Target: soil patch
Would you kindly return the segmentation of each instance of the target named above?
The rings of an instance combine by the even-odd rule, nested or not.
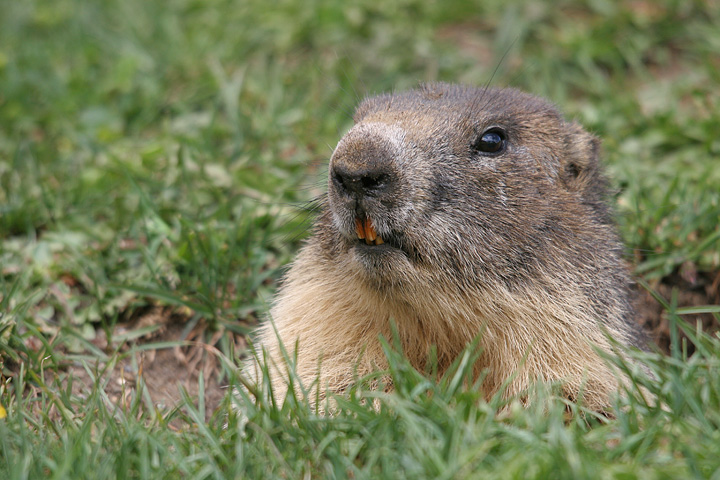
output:
[[[226,330],[210,334],[206,324],[201,320],[192,324],[188,317],[171,308],[153,307],[138,315],[130,322],[117,325],[114,330],[110,345],[104,332],[99,330],[93,344],[106,352],[120,351],[119,361],[111,366],[100,360],[90,368],[97,373],[89,374],[83,365],[75,364],[69,367],[68,373],[73,379],[73,392],[77,395],[84,396],[92,389],[96,379],[106,385],[104,389],[111,402],[122,407],[127,407],[141,385],[145,387],[154,407],[162,411],[178,406],[183,399],[183,389],[198,409],[200,402],[199,377],[202,372],[204,380],[203,400],[206,420],[216,410],[230,387],[221,367],[219,351],[216,347],[222,336],[228,336],[235,344],[235,351],[242,352],[246,347],[244,338]]]
[[[698,272],[681,269],[680,273],[674,274],[650,285],[653,290],[670,305],[674,296],[676,296],[677,308],[713,305],[720,305],[720,271],[712,272]],[[641,289],[637,304],[637,320],[649,335],[651,341],[660,347],[664,353],[670,353],[670,321],[668,313],[659,301],[647,290]],[[720,331],[720,315],[708,313],[682,315],[682,319],[691,326],[701,325],[704,331],[713,334]],[[688,341],[688,352],[693,353],[695,349],[692,343]],[[678,338],[683,339],[688,337],[681,332]]]

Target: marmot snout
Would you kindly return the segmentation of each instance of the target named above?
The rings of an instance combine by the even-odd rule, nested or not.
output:
[[[423,368],[433,346],[441,372],[479,334],[482,351],[476,371],[488,370],[483,389],[489,397],[512,375],[516,374],[504,395],[522,394],[535,380],[562,380],[567,396],[576,399],[582,390],[584,403],[599,410],[606,409],[618,381],[593,348],[610,349],[605,331],[622,344],[635,345],[640,336],[631,320],[630,282],[605,200],[606,186],[598,165],[598,141],[579,126],[564,120],[554,107],[541,99],[513,90],[482,89],[434,83],[409,92],[368,98],[357,109],[354,126],[340,141],[330,161],[328,194],[313,233],[288,273],[271,312],[274,328],[266,324],[259,333],[259,345],[266,349],[272,364],[274,390],[283,392],[286,378],[279,340],[290,350],[297,345],[297,373],[309,386],[319,375],[321,387],[342,392],[355,377],[384,367],[386,362],[378,340],[379,335],[391,336],[391,322],[395,322],[403,350],[416,368]],[[256,369],[252,364],[245,372],[252,377]]]

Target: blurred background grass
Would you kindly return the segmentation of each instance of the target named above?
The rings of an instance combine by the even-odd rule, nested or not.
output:
[[[235,353],[226,335],[242,335],[266,309],[283,268],[307,233],[314,198],[323,192],[325,164],[340,136],[350,127],[353,108],[365,95],[414,87],[420,82],[440,80],[478,85],[513,86],[547,97],[601,138],[627,256],[643,282],[708,286],[720,276],[720,3],[713,1],[507,0],[293,1],[171,0],[157,3],[140,0],[0,0],[0,347],[2,378],[0,401],[12,415],[24,408],[14,389],[37,391],[38,416],[25,412],[29,425],[58,427],[49,411],[59,409],[67,425],[77,425],[79,447],[72,458],[88,460],[88,470],[100,476],[126,471],[122,458],[101,468],[84,456],[83,446],[101,456],[102,438],[149,469],[143,445],[169,444],[180,453],[194,451],[166,430],[163,418],[152,433],[130,421],[121,432],[83,400],[43,382],[42,370],[66,368],[70,352],[100,357],[106,353],[87,342],[153,307],[168,307],[192,326],[204,321],[206,333],[230,359]],[[63,451],[66,432],[57,430],[59,444],[37,440],[20,421],[13,437],[3,437],[4,456],[39,449],[50,457]],[[669,460],[661,455],[676,439],[658,436],[611,453],[603,461],[637,458],[640,443],[646,453],[657,448],[660,473]],[[588,474],[595,466],[591,459],[619,431],[630,439],[638,427],[629,420],[594,438],[583,452]],[[565,458],[562,449],[546,445],[536,451],[519,443],[507,450],[506,459],[526,458],[520,471],[534,458]],[[370,423],[393,437],[393,449],[406,446],[377,418]],[[233,433],[220,429],[191,438],[194,443]],[[706,446],[713,443],[714,423],[701,423]],[[330,422],[297,435],[343,428]],[[562,430],[577,442],[584,441],[585,430]],[[700,434],[683,424],[681,442]],[[538,420],[562,428],[562,415]],[[556,464],[549,461],[534,466],[540,475]],[[707,472],[675,465],[666,472]],[[201,407],[187,421],[203,423]],[[520,438],[508,429],[504,443]],[[334,436],[314,439],[327,447]],[[700,455],[710,463],[716,451]],[[298,466],[308,456],[299,449]],[[552,457],[529,455],[551,451]],[[675,312],[674,298],[665,306]]]

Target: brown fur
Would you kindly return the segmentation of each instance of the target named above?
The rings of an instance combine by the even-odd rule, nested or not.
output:
[[[357,109],[354,126],[339,143],[330,162],[329,192],[311,238],[297,256],[277,296],[268,322],[260,330],[257,344],[268,353],[274,390],[281,395],[286,389],[286,371],[279,341],[297,358],[297,376],[308,386],[320,375],[320,387],[342,392],[355,377],[387,367],[378,337],[392,338],[391,321],[395,322],[404,354],[416,368],[424,368],[431,348],[435,345],[441,373],[478,334],[482,350],[476,371],[487,370],[483,393],[491,397],[512,374],[516,374],[503,395],[521,394],[536,380],[562,381],[565,394],[574,400],[582,392],[585,405],[605,411],[618,381],[594,349],[611,350],[605,331],[623,345],[637,344],[639,334],[631,324],[630,281],[605,201],[606,187],[598,165],[598,141],[579,126],[565,121],[553,106],[540,99],[511,89],[493,90],[434,83],[409,92],[366,99]],[[506,137],[505,149],[495,154],[478,150],[478,139],[491,128],[501,129]],[[367,245],[356,237],[355,218],[369,219],[385,244]],[[257,364],[246,367],[246,375],[257,378]]]

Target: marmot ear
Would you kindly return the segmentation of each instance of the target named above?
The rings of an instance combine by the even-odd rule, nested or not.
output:
[[[561,177],[565,183],[570,188],[579,188],[581,189],[594,179],[598,173],[598,160],[600,148],[600,140],[593,135],[587,132],[579,125],[575,123],[567,123],[565,126],[565,151],[561,161]]]

